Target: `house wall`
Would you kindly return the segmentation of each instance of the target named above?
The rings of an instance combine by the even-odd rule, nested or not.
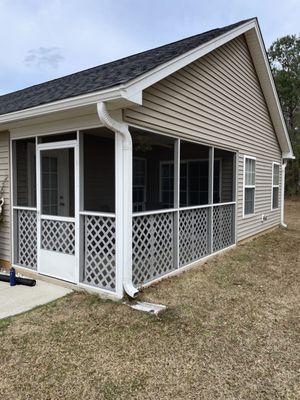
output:
[[[188,138],[196,139],[204,143],[238,151],[237,208],[237,239],[241,240],[280,223],[280,204],[277,210],[271,211],[272,161],[281,162],[281,153],[268,111],[246,42],[242,35],[234,40],[228,43],[149,88],[144,92],[143,106],[125,110],[124,117],[128,123],[165,133]],[[255,215],[247,218],[243,219],[243,171],[244,155],[256,156],[256,182]],[[262,222],[262,213],[267,217],[267,221]]]
[[[9,132],[0,132],[0,189],[2,186],[4,181],[6,181],[3,188],[4,190],[3,194],[5,202],[3,210],[4,216],[4,220],[0,227],[0,260],[2,260],[10,262],[10,200],[9,163]]]

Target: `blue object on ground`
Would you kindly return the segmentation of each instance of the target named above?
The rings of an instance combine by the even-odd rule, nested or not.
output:
[[[15,269],[12,267],[10,270],[10,286],[15,286],[16,284],[16,278]]]

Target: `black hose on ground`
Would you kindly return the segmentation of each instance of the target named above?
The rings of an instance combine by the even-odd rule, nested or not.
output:
[[[25,278],[19,277],[17,277],[15,278],[16,284],[20,284],[32,287],[36,285],[36,280]],[[10,282],[10,276],[8,275],[0,274],[0,281],[6,282]]]

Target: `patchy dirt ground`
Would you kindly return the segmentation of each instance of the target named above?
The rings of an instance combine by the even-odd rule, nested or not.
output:
[[[198,268],[146,290],[142,297],[170,306],[161,319],[134,311],[120,304],[102,301],[96,296],[75,293],[55,302],[14,318],[0,321],[0,400],[113,399],[206,399],[250,400],[267,399],[300,399],[300,342],[299,338],[300,294],[300,203],[288,203],[287,210],[288,230],[279,229],[240,246],[231,252],[210,261]]]

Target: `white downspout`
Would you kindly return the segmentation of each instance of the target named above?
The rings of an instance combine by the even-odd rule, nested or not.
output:
[[[287,163],[287,161],[284,161],[282,164],[282,171],[281,188],[281,226],[287,228],[287,224],[284,221],[284,211],[285,193],[285,171]]]
[[[123,286],[125,291],[130,297],[135,298],[139,292],[134,286],[132,282],[132,138],[126,123],[117,121],[111,117],[104,102],[99,102],[97,105],[97,110],[100,121],[109,129],[121,135],[123,139],[123,216],[123,220],[122,224],[123,228],[123,242],[124,246],[123,255]]]

